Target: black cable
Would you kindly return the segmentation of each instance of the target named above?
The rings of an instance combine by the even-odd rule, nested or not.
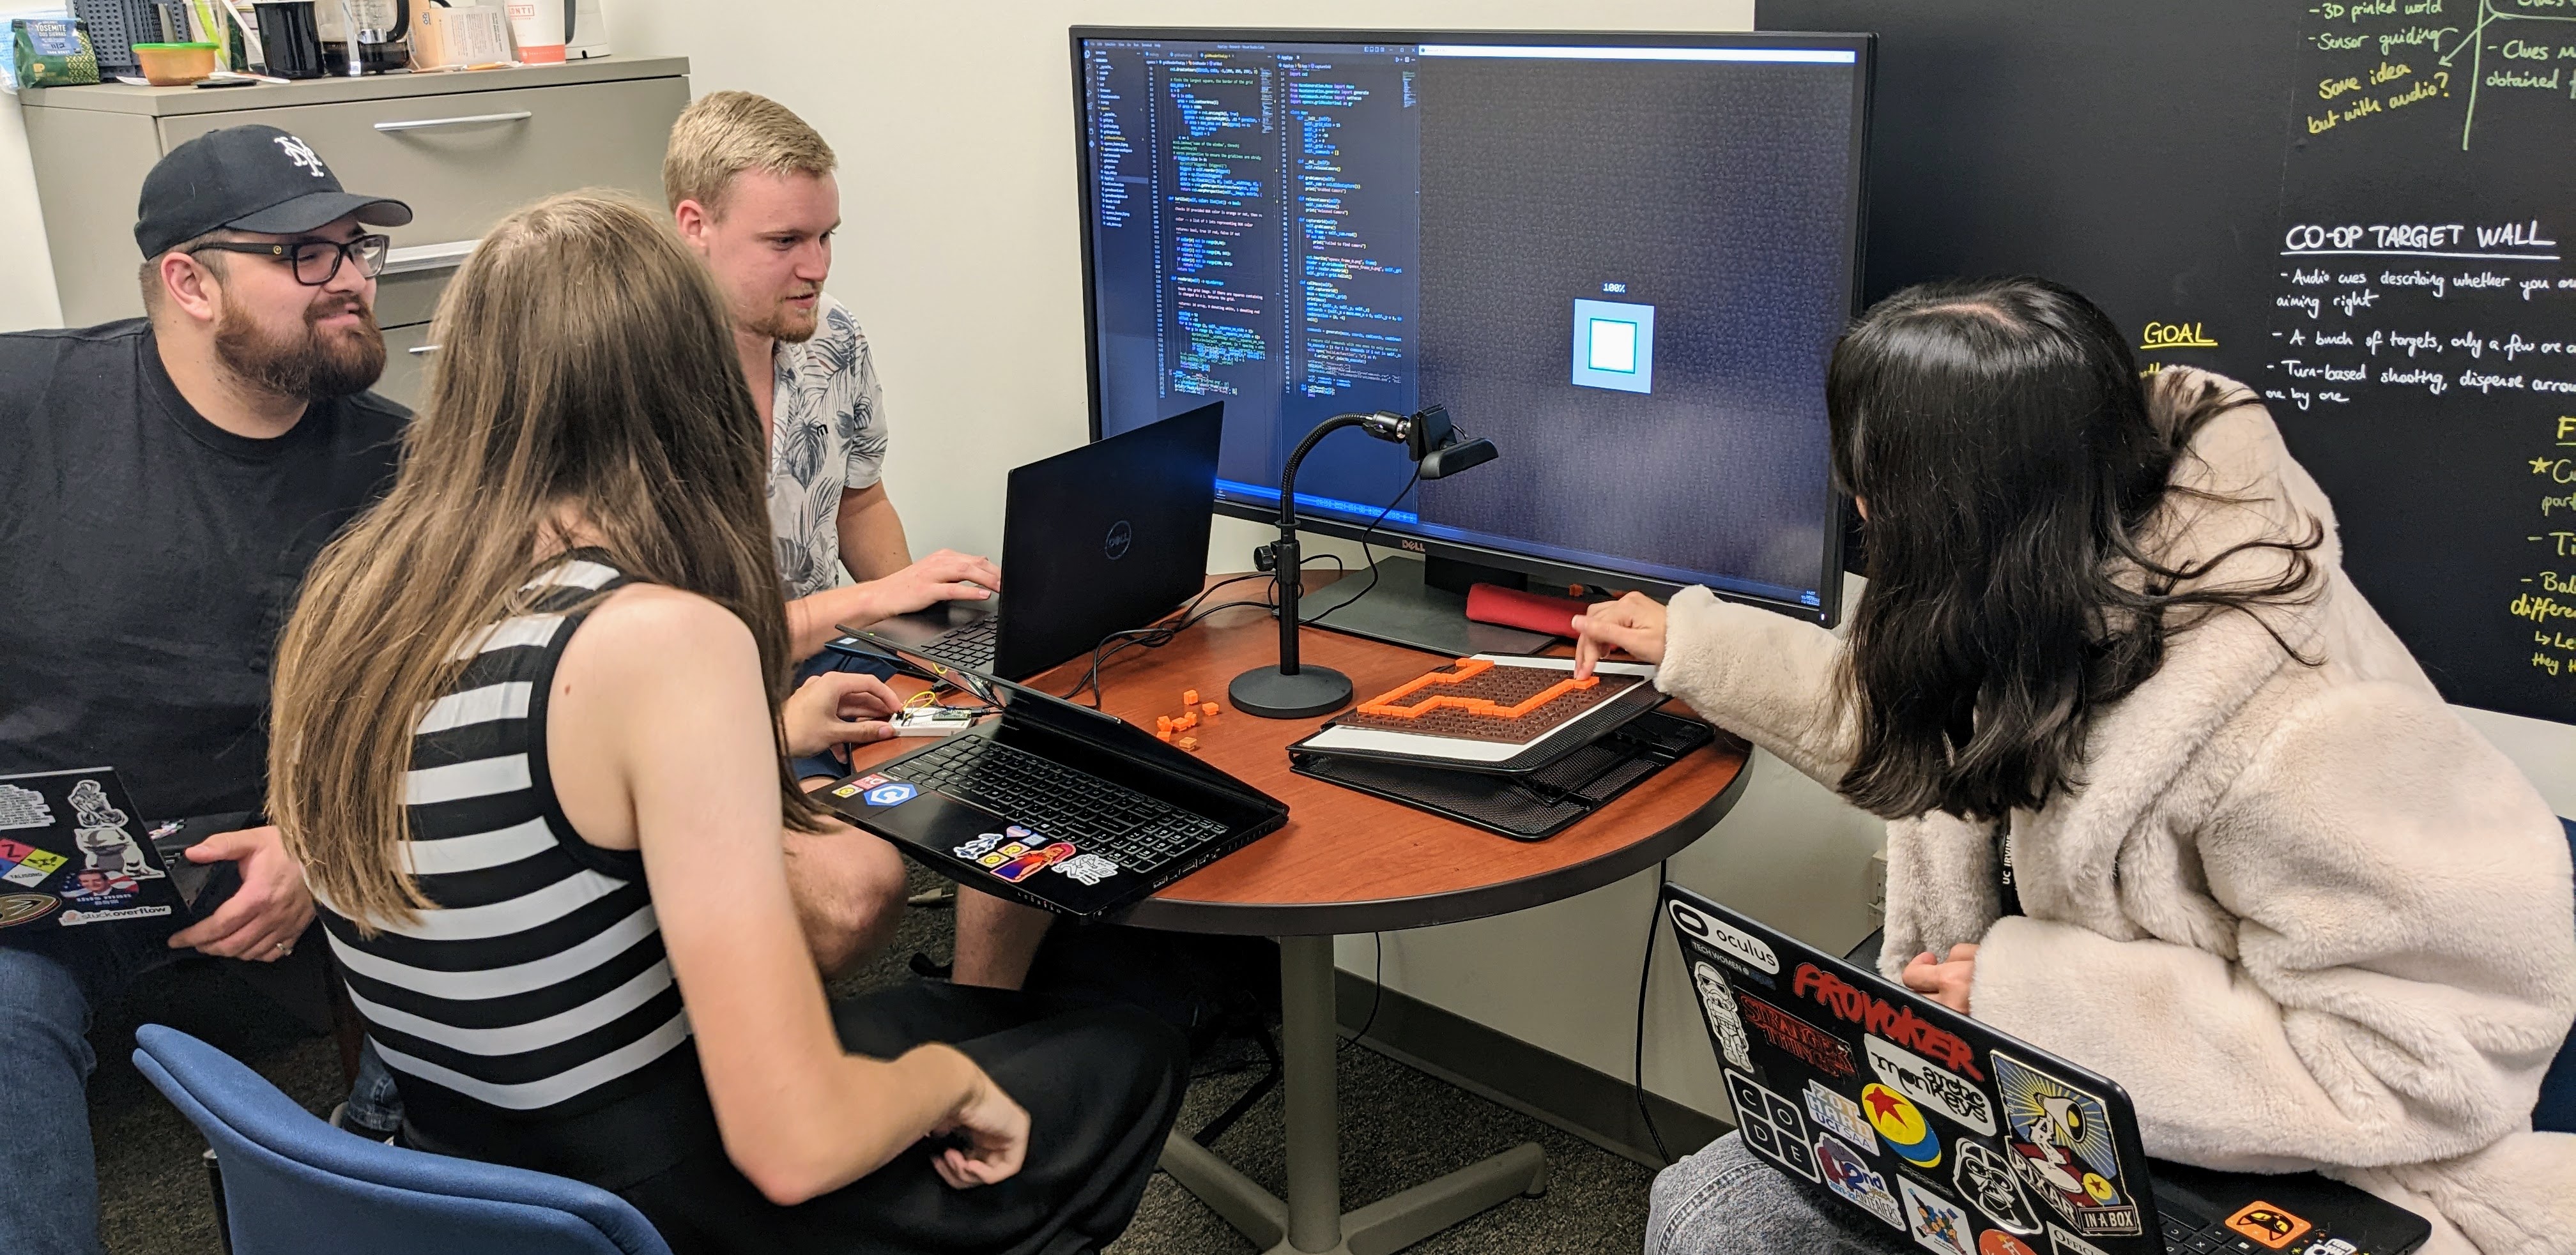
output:
[[[1265,601],[1236,600],[1200,609],[1207,597],[1227,585],[1273,577],[1258,573],[1232,577],[1209,586],[1177,611],[1144,628],[1119,630],[1106,635],[1096,644],[1085,677],[1060,697],[1074,701],[1088,688],[1091,694],[1091,704],[1096,710],[1101,706],[1100,671],[1106,663],[1128,648],[1160,648],[1189,627],[1221,611],[1233,608],[1271,604]]]
[[[1374,954],[1374,969],[1372,983],[1372,998],[1368,1014],[1359,1030],[1341,1043],[1344,1048],[1364,1038],[1372,1028],[1382,1002],[1383,992],[1383,933],[1372,933]]]
[[[1632,1091],[1637,1110],[1664,1165],[1669,1166],[1673,1160],[1655,1125],[1647,1104],[1642,1081],[1645,1006],[1648,993],[1655,939],[1662,913],[1661,902],[1668,871],[1668,860],[1658,863],[1658,880],[1654,907],[1650,909],[1645,954],[1641,966],[1635,1017],[1634,1053],[1632,1063]]]
[[[1419,483],[1421,475],[1420,465],[1416,464],[1412,475],[1405,486],[1379,512],[1360,537],[1364,553],[1369,557],[1369,577],[1367,582],[1358,592],[1312,616],[1301,619],[1301,626],[1319,624],[1325,617],[1358,601],[1372,592],[1379,578],[1379,560],[1368,542],[1370,536],[1376,532],[1394,506]]]

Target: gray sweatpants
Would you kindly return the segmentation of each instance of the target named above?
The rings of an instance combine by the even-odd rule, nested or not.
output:
[[[1845,1206],[1818,1190],[1811,1191],[1744,1147],[1739,1134],[1730,1133],[1661,1172],[1653,1183],[1644,1255],[1907,1255],[1918,1250],[1903,1236],[1856,1208]]]

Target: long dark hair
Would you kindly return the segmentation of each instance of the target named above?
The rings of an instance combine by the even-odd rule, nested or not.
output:
[[[1867,587],[1852,618],[1845,697],[1854,703],[1860,750],[1839,788],[1852,802],[1889,819],[1938,811],[1991,820],[2082,787],[2078,770],[2093,713],[2135,690],[2160,668],[2169,638],[2216,612],[2312,600],[2321,586],[2309,554],[2324,538],[2316,521],[2303,539],[2254,539],[2187,566],[2165,566],[2141,548],[2142,532],[2171,494],[2169,478],[2196,430],[2247,397],[2204,384],[2158,423],[2131,352],[2114,324],[2083,296],[2045,279],[2017,278],[1917,285],[1872,307],[1834,348],[1827,385],[1833,469],[1839,487],[1866,503]],[[2243,549],[2281,549],[2284,569],[2271,581],[2174,591]]]

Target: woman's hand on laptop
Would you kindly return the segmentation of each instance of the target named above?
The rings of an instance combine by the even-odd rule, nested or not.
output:
[[[963,1148],[953,1145],[939,1150],[933,1158],[934,1168],[946,1183],[957,1190],[998,1183],[1019,1172],[1024,1159],[1030,1130],[1029,1115],[979,1068],[968,1096],[951,1115],[930,1131],[933,1138],[955,1135],[966,1144]]]
[[[866,622],[922,610],[945,600],[981,601],[989,598],[999,590],[1001,581],[997,565],[983,557],[942,549],[918,560],[901,570],[864,585],[870,594]]]
[[[1938,961],[1930,950],[1919,954],[1901,972],[1903,983],[1909,988],[1924,994],[1964,1015],[1970,1014],[1970,995],[1977,944],[1964,943],[1952,946],[1947,961]]]
[[[902,701],[882,680],[862,673],[834,671],[813,676],[786,698],[781,707],[781,725],[788,754],[797,757],[816,755],[851,745],[864,745],[894,736],[894,729],[884,721],[901,707]]]

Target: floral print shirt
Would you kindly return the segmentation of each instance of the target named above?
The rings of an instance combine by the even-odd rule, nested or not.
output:
[[[774,350],[774,391],[768,499],[777,559],[786,598],[794,600],[838,585],[843,577],[837,523],[842,490],[863,489],[878,483],[888,443],[879,387],[866,341],[850,312],[828,294],[820,296],[817,333],[802,343],[777,343]]]

